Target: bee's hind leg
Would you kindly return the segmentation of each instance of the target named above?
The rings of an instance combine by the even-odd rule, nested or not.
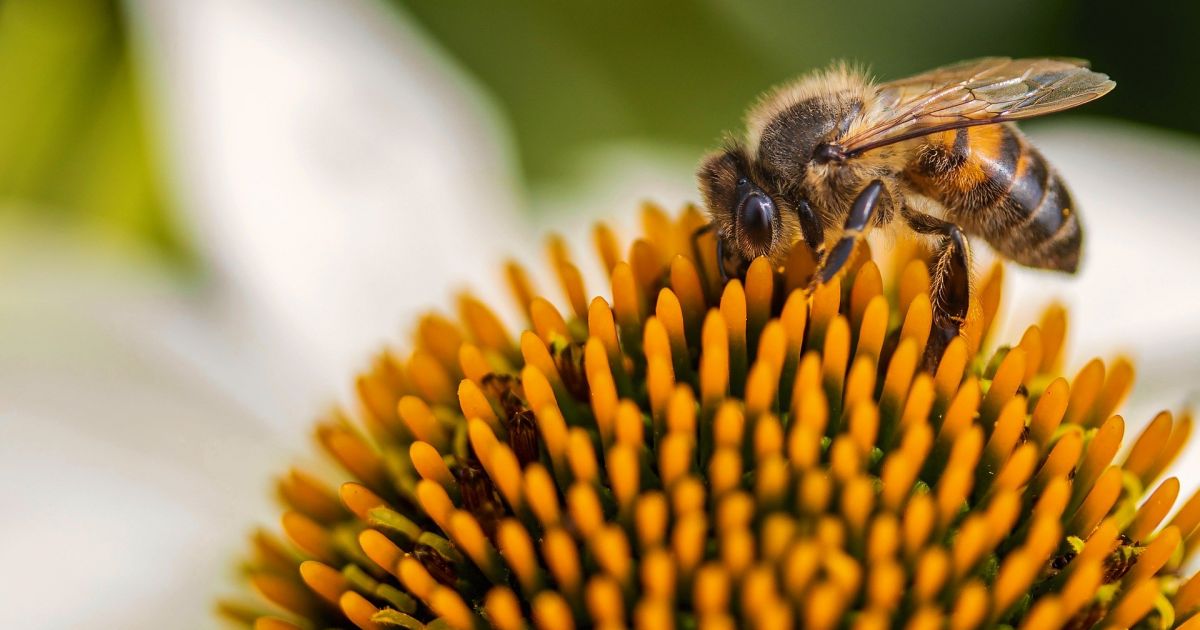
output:
[[[935,256],[932,272],[931,300],[933,307],[933,324],[924,359],[925,366],[931,370],[936,369],[947,346],[958,335],[967,317],[969,306],[970,284],[970,255],[968,242],[962,231],[954,224],[905,207],[901,212],[910,228],[921,234],[941,237]]]
[[[813,280],[826,284],[836,275],[849,260],[858,241],[865,236],[883,191],[883,183],[879,180],[873,180],[857,196],[846,219],[841,238],[829,252],[822,262],[820,269]]]

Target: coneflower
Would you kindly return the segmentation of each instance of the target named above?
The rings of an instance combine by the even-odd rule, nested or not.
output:
[[[623,259],[614,232],[600,225],[594,240],[611,282],[611,299],[589,298],[579,270],[561,239],[551,239],[548,254],[567,306],[566,315],[534,289],[522,267],[510,263],[506,275],[529,328],[514,337],[488,307],[470,296],[460,297],[457,321],[434,315],[421,321],[408,358],[382,353],[356,383],[360,405],[356,419],[339,414],[318,425],[317,440],[345,473],[335,486],[296,470],[279,481],[286,544],[267,532],[256,534],[247,579],[274,608],[225,603],[225,614],[260,628],[619,628],[1091,628],[1200,628],[1191,616],[1200,603],[1200,580],[1180,578],[1179,569],[1200,540],[1200,495],[1194,495],[1167,521],[1180,489],[1178,479],[1157,480],[1187,442],[1192,420],[1162,412],[1119,458],[1126,423],[1115,412],[1132,385],[1133,368],[1126,360],[1088,362],[1071,381],[1058,375],[1067,323],[1064,309],[1052,305],[1016,344],[982,352],[1001,297],[1002,267],[996,266],[979,282],[972,318],[936,363],[923,360],[932,322],[925,254],[914,242],[897,243],[887,283],[865,244],[841,276],[808,292],[814,260],[802,244],[780,270],[755,260],[743,279],[719,280],[709,235],[694,248],[690,236],[705,221],[694,208],[673,219],[655,207],[643,211],[643,233]]]

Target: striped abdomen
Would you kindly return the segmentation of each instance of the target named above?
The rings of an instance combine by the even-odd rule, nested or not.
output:
[[[1082,232],[1071,196],[1057,173],[1012,124],[996,124],[970,127],[933,134],[924,139],[905,175],[917,191],[942,203],[947,211],[947,218],[968,233],[980,236],[1005,257],[1026,266],[1074,272],[1078,264]]]

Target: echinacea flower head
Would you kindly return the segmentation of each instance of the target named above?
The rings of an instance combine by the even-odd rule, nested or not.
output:
[[[522,267],[510,263],[506,276],[528,327],[515,337],[489,307],[469,296],[459,298],[456,318],[425,317],[405,358],[385,351],[357,381],[358,410],[334,414],[317,426],[317,441],[339,467],[340,479],[293,471],[280,481],[285,541],[260,531],[244,571],[263,604],[222,604],[225,614],[260,628],[640,628],[1143,628],[1200,627],[1191,617],[1200,602],[1200,580],[1181,576],[1181,567],[1200,541],[1200,496],[1194,495],[1168,520],[1181,485],[1160,475],[1189,439],[1191,419],[1162,412],[1132,441],[1116,411],[1133,382],[1130,362],[1092,360],[1070,380],[1059,375],[1067,314],[1054,305],[1012,345],[996,345],[988,334],[999,304],[1003,268],[996,266],[977,283],[971,318],[939,357],[926,358],[932,320],[926,255],[917,243],[902,240],[878,263],[865,244],[840,276],[809,291],[814,262],[802,244],[778,270],[756,259],[742,278],[721,280],[710,235],[691,242],[704,218],[693,208],[676,217],[647,206],[640,235],[626,251],[603,225],[593,233],[611,298],[589,297],[582,274],[562,240],[551,238],[548,255],[565,309],[540,296]]]

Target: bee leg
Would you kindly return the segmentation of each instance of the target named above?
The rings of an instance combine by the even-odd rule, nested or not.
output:
[[[723,285],[729,280],[726,269],[725,260],[726,256],[723,233],[717,232],[715,240],[716,242],[716,264]],[[715,230],[715,224],[709,223],[695,230],[691,236],[691,240],[698,267],[703,268],[699,261],[703,259],[700,248],[699,239],[706,234]]]
[[[909,226],[918,233],[942,237],[935,256],[931,290],[931,298],[933,305],[933,326],[924,359],[925,366],[932,370],[936,368],[947,346],[959,333],[968,313],[970,288],[970,255],[968,242],[961,229],[952,223],[905,208],[903,214]]]
[[[840,240],[836,243],[823,262],[821,268],[816,277],[820,283],[827,283],[836,275],[851,257],[855,245],[865,234],[883,191],[883,186],[881,180],[872,180],[856,198],[846,219]]]
[[[803,238],[810,249],[816,262],[820,264],[824,256],[824,232],[820,222],[807,200],[801,199],[796,209]]]
[[[696,261],[702,260],[700,245],[699,241],[701,237],[715,229],[715,224],[711,223],[708,223],[694,230],[690,238],[692,248]]]
[[[719,273],[720,273],[722,284],[728,283],[729,277],[726,268],[726,255],[723,235],[718,232],[716,240],[716,260]]]

